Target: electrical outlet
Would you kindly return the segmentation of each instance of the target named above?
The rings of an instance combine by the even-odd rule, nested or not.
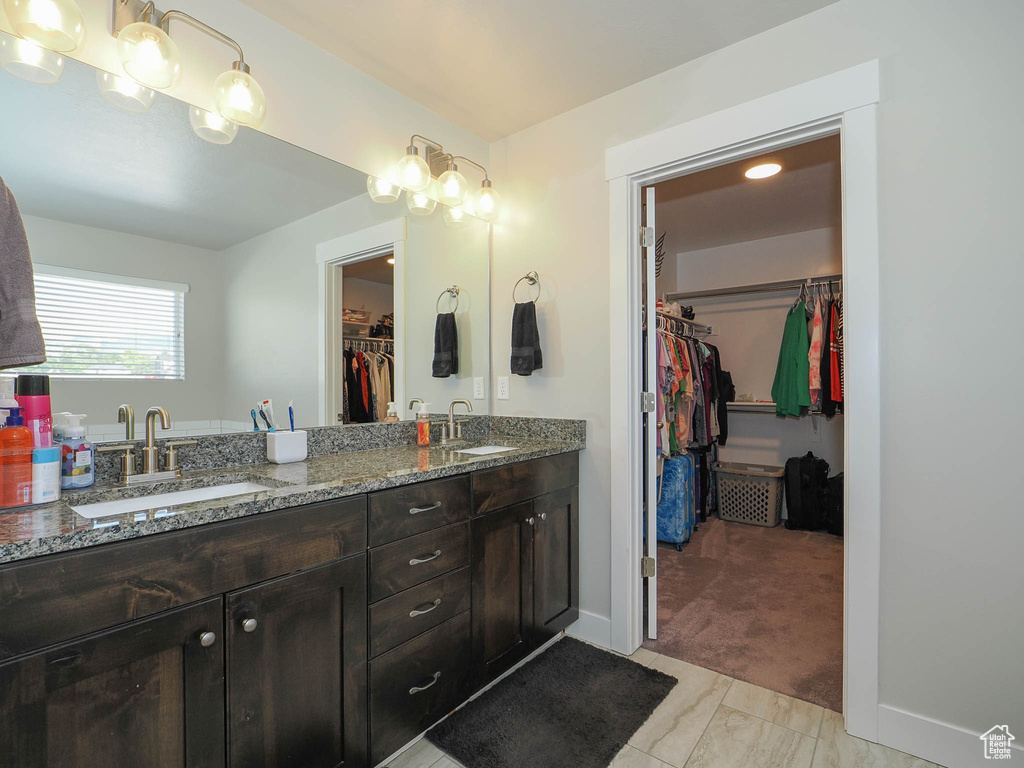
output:
[[[484,377],[474,377],[473,390],[473,398],[476,400],[481,400],[485,399],[485,392]]]
[[[510,400],[510,377],[504,376],[498,377],[497,399],[502,400]]]
[[[821,443],[821,416],[814,414],[810,414],[810,442],[815,443]]]

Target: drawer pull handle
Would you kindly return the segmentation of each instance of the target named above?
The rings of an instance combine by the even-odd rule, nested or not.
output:
[[[409,694],[412,695],[426,690],[433,686],[437,682],[441,675],[440,671],[434,673],[430,682],[421,686],[415,686],[409,689]]]
[[[441,598],[437,598],[426,608],[418,608],[411,611],[409,615],[412,618],[429,613],[435,609],[441,604],[442,600]]]
[[[433,504],[429,506],[420,508],[416,507],[410,509],[409,512],[410,515],[415,515],[420,513],[434,510],[439,508],[443,505],[441,501],[438,501]]]
[[[441,555],[441,551],[442,550],[438,549],[431,555],[423,557],[414,558],[409,561],[409,565],[413,566],[429,562],[437,558]]]

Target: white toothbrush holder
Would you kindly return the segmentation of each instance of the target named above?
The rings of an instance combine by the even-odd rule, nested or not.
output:
[[[281,464],[305,461],[308,452],[306,431],[299,430],[297,431],[278,431],[267,434],[267,455],[270,462]]]

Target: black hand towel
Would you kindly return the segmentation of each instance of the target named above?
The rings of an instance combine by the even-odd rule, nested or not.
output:
[[[432,376],[436,378],[445,378],[458,373],[458,348],[457,331],[454,313],[443,313],[437,315],[435,324],[434,345],[434,355],[432,367]]]
[[[543,365],[536,314],[536,308],[533,302],[515,303],[512,325],[511,349],[511,372],[518,375],[529,376],[535,370],[541,369]]]

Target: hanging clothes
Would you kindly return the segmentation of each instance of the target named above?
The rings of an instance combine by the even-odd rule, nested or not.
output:
[[[800,299],[788,313],[781,343],[775,378],[771,392],[776,405],[776,413],[780,416],[802,416],[802,408],[811,406],[809,383],[810,379],[808,354],[809,342],[807,331],[806,304]]]
[[[809,384],[810,398],[812,407],[819,405],[821,393],[821,371],[820,366],[823,338],[823,321],[821,309],[822,301],[819,295],[814,302],[814,309],[812,321],[812,330],[810,336],[810,347],[808,352],[809,372]]]

